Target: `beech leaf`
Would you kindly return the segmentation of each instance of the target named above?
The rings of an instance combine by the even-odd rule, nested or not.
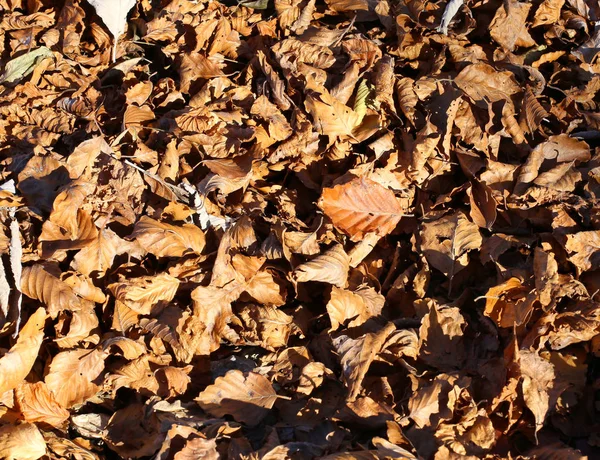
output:
[[[35,313],[31,316],[21,330],[14,346],[5,354],[0,359],[0,394],[13,389],[28,375],[31,370],[38,355],[44,336],[43,330],[46,317],[46,313],[43,308],[38,308]]]
[[[232,415],[236,421],[252,426],[256,425],[267,415],[277,398],[277,394],[267,379],[262,375],[252,372],[245,374],[238,370],[233,370],[221,377],[217,378],[213,385],[208,386],[196,399],[199,405],[205,410],[213,415],[221,417],[227,414]]]
[[[402,207],[392,191],[369,179],[363,178],[356,178],[349,182],[330,188],[324,189],[319,205],[336,226],[350,236],[353,241],[360,241],[367,233],[374,232],[380,236],[384,236],[393,231],[404,212]]]

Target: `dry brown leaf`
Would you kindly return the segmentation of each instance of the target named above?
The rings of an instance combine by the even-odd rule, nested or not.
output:
[[[527,88],[524,94],[524,97],[519,118],[519,123],[522,130],[530,133],[531,134],[535,133],[542,121],[550,115],[547,112],[537,99],[530,88]]]
[[[21,330],[14,346],[5,354],[0,359],[0,394],[4,393],[17,387],[21,382],[30,372],[37,358],[44,336],[43,331],[46,317],[46,313],[43,308],[38,308],[35,313],[31,316]]]
[[[466,352],[463,338],[466,321],[459,308],[455,307],[437,305],[434,301],[430,301],[429,312],[423,317],[419,333],[419,356],[428,364],[441,370],[446,370],[450,371],[461,367],[464,361]],[[454,350],[450,355],[447,350]]]
[[[127,360],[132,360],[137,358],[146,353],[146,347],[142,344],[126,337],[121,336],[117,336],[109,339],[103,342],[103,348],[105,351],[112,346],[116,346],[122,353]]]
[[[525,23],[532,4],[526,3],[522,3],[516,0],[512,0],[500,6],[490,25],[490,36],[505,49],[509,51],[514,51],[515,47],[530,47],[536,44],[528,32]]]
[[[350,236],[353,241],[359,241],[368,233],[374,232],[380,236],[384,236],[393,231],[403,214],[404,210],[392,191],[369,179],[361,177],[335,187],[324,189],[319,202],[320,207],[336,226]]]
[[[242,337],[246,338],[250,341],[258,341],[262,347],[272,351],[287,345],[292,329],[293,318],[277,308],[266,306],[263,307],[249,306],[242,309],[238,314],[241,320],[252,330],[242,332]]]
[[[349,258],[342,246],[338,244],[333,247],[322,254],[309,261],[298,266],[293,273],[296,281],[301,282],[315,281],[329,283],[339,287],[344,287],[347,282],[349,267]]]
[[[45,377],[45,383],[55,396],[56,400],[62,407],[70,408],[83,403],[95,395],[101,388],[96,381],[103,371],[106,355],[103,351],[96,349],[89,350],[83,349],[76,349],[62,352],[55,356],[50,364],[48,373]]]
[[[245,374],[238,370],[233,370],[221,377],[217,378],[214,384],[207,387],[196,399],[199,405],[206,411],[217,417],[221,417],[227,414],[231,415],[235,420],[250,426],[256,426],[269,412],[277,398],[277,394],[267,379],[262,375],[252,372]]]
[[[115,412],[110,419],[103,433],[102,439],[114,452],[122,458],[136,458],[154,455],[159,448],[165,435],[159,431],[160,423],[156,414],[152,412],[149,414],[145,413],[145,406],[140,403],[133,403]]]
[[[423,224],[420,234],[420,246],[429,264],[442,272],[451,280],[458,272],[466,267],[469,260],[468,251],[479,249],[482,243],[482,238],[478,226],[468,220],[464,213],[458,212],[432,222]]]
[[[561,192],[571,192],[575,190],[577,183],[582,180],[582,176],[580,172],[574,169],[572,163],[562,163],[543,173],[539,174],[533,182],[534,184]]]
[[[536,146],[520,169],[515,186],[515,194],[522,194],[529,184],[535,180],[538,176],[540,168],[545,160],[555,160],[560,163],[586,161],[590,159],[590,153],[588,144],[572,137],[566,134],[552,136],[546,141]],[[567,183],[574,182],[567,179]]]
[[[179,280],[165,273],[154,276],[149,276],[137,278],[131,278],[125,281],[111,284],[108,287],[118,301],[122,303],[129,308],[142,315],[155,314],[163,308],[169,302],[173,299],[179,287]]]
[[[587,231],[566,235],[565,249],[569,252],[571,261],[575,266],[579,275],[583,272],[596,269],[600,267],[600,231]]]
[[[58,321],[55,327],[57,332],[55,342],[60,348],[72,348],[84,341],[94,344],[98,343],[99,339],[98,335],[92,333],[99,325],[98,319],[93,309],[89,307],[80,310],[74,311],[69,314],[63,312],[59,316]]]
[[[483,182],[473,180],[471,183],[471,188],[467,190],[469,196],[471,208],[470,211],[470,215],[474,223],[483,228],[491,229],[497,217],[497,203],[493,196],[492,190]]]
[[[532,25],[534,28],[542,25],[553,24],[557,23],[560,19],[561,9],[565,3],[565,0],[544,0],[537,9],[535,13],[534,21]]]
[[[212,439],[206,439],[199,437],[197,437],[190,440],[187,440],[185,445],[181,450],[177,452],[173,458],[173,460],[195,460],[199,458],[209,460],[217,460],[221,458],[217,450],[216,440]]]
[[[346,335],[341,335],[337,338],[333,340],[333,344],[340,358],[342,369],[343,380],[348,390],[347,400],[351,402],[355,400],[360,392],[363,381],[370,365],[375,357],[381,350],[388,336],[395,330],[395,326],[390,322],[376,332],[368,333],[356,339],[353,339]]]
[[[458,74],[454,81],[470,98],[477,102],[483,102],[485,101],[496,102],[504,100],[511,102],[511,97],[520,92],[520,88],[514,78],[513,74],[507,71],[499,72],[489,65],[481,63],[468,65]]]
[[[265,75],[270,86],[271,86],[273,99],[279,108],[284,111],[289,109],[291,105],[289,99],[289,97],[286,93],[284,83],[269,63],[264,53],[259,50],[256,55],[260,68]]]
[[[184,224],[180,226],[173,225],[162,222],[143,216],[136,224],[131,237],[136,239],[144,249],[158,257],[181,257],[188,251],[200,254],[204,248],[205,242],[205,236],[201,229],[194,225],[190,224]]]
[[[45,266],[41,265],[35,265],[23,269],[21,281],[21,289],[24,294],[29,297],[40,301],[47,305],[48,313],[54,318],[60,311],[67,310],[77,310],[85,307],[87,301],[80,298],[74,293],[70,286],[65,283],[49,272]],[[52,266],[48,270],[54,271]]]
[[[18,406],[25,421],[30,422],[36,422],[49,425],[56,428],[61,428],[69,417],[70,413],[58,403],[52,393],[44,382],[38,382],[33,384],[29,383],[24,383],[18,386],[15,390],[15,395]]]
[[[79,249],[89,246],[97,237],[98,231],[90,215],[81,209],[77,209],[76,214],[76,221],[74,225],[76,233],[70,236],[62,227],[51,220],[46,221],[43,226],[42,234],[39,238],[42,243],[42,256],[45,258],[51,258],[56,251]]]
[[[97,238],[87,246],[77,253],[73,260],[72,265],[74,269],[87,276],[96,275],[102,276],[112,267],[115,256],[123,252],[127,249],[127,243],[116,235],[112,230],[106,229],[101,229],[98,233]]]
[[[422,385],[411,397],[408,404],[408,407],[410,411],[410,418],[420,427],[425,427],[431,424],[430,421],[432,415],[439,413],[440,409],[440,402],[443,386],[442,382],[436,379],[429,385]]]
[[[489,289],[485,295],[486,301],[484,314],[492,319],[499,327],[510,328],[524,324],[528,320],[533,308],[533,304],[537,298],[536,294],[530,295],[531,289],[522,282],[519,278],[513,277],[502,283]]]
[[[333,139],[337,137],[352,137],[353,130],[360,124],[360,116],[352,109],[334,98],[326,89],[323,88],[319,91],[311,91],[308,95],[305,101],[305,105],[306,109],[313,119],[316,131]]]
[[[30,423],[23,423],[19,425],[6,425],[0,428],[0,457],[9,460],[37,460],[46,454],[46,443],[42,434],[34,424]]]
[[[373,289],[365,287],[357,290],[353,292],[348,290],[338,288],[334,286],[331,292],[331,296],[326,308],[331,321],[331,330],[337,330],[341,324],[350,327],[359,326],[371,318],[380,314],[384,305],[385,299]]]
[[[555,374],[553,365],[535,353],[527,350],[521,350],[519,354],[519,362],[523,378],[522,384],[525,403],[534,415],[536,424],[535,429],[536,433],[540,430],[543,424],[550,407],[550,393],[554,385]]]
[[[129,105],[125,111],[123,118],[123,129],[125,129],[134,126],[140,126],[146,123],[155,119],[154,113],[150,107],[146,105],[139,107],[135,105]]]

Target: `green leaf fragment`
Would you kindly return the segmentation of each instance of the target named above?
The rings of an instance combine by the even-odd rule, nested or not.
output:
[[[371,93],[366,80],[362,79],[358,87],[355,98],[354,106],[354,110],[359,116],[359,121],[357,125],[361,123],[366,113],[367,107],[367,99]]]
[[[53,57],[53,52],[48,48],[43,46],[38,48],[9,61],[5,67],[4,72],[0,78],[0,83],[13,83],[31,74],[37,65],[46,57]]]
[[[257,10],[263,10],[267,9],[269,4],[269,0],[255,0],[257,1],[249,0],[238,0],[238,5]]]

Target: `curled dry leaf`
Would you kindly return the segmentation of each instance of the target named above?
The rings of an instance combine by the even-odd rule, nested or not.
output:
[[[390,322],[376,332],[370,332],[356,339],[353,339],[346,335],[341,335],[333,341],[333,345],[340,357],[343,375],[343,380],[348,390],[348,401],[352,402],[356,399],[361,389],[362,382],[371,364],[377,353],[379,353],[389,335],[395,330],[395,326]]]
[[[220,417],[229,414],[237,421],[252,426],[257,425],[268,413],[277,399],[277,395],[270,382],[262,375],[252,372],[245,374],[238,370],[233,370],[221,377],[217,378],[214,384],[207,387],[196,399],[201,408],[215,416]]]
[[[468,262],[468,251],[479,249],[482,243],[482,238],[478,226],[468,220],[464,213],[459,212],[441,218],[435,221],[423,224],[420,234],[420,246],[429,264],[442,272],[451,280],[461,270],[465,268]]]
[[[5,354],[0,359],[0,394],[13,389],[29,374],[37,358],[44,336],[43,330],[46,318],[46,313],[43,308],[39,308],[28,320],[20,331],[15,345]]]
[[[180,226],[173,225],[157,221],[148,217],[143,216],[136,224],[131,237],[136,239],[144,249],[158,257],[180,257],[185,253],[189,251],[200,254],[205,246],[205,236],[201,229],[194,225],[190,224],[184,224]]]
[[[307,262],[298,266],[293,272],[295,279],[299,282],[318,281],[332,284],[339,287],[345,287],[347,280],[350,260],[348,256],[341,245],[337,244],[322,254]]]
[[[41,265],[34,265],[23,269],[21,280],[21,289],[24,294],[29,297],[40,301],[47,305],[48,313],[54,318],[60,311],[67,310],[79,310],[86,301],[77,296],[73,291],[71,287],[49,272],[45,266]],[[49,267],[50,270],[55,267]]]
[[[119,283],[115,283],[109,286],[116,299],[129,308],[142,315],[154,314],[161,310],[169,302],[173,299],[179,286],[179,280],[165,273],[154,276],[150,276],[130,279]]]
[[[332,330],[337,330],[341,324],[350,327],[359,326],[371,318],[379,315],[384,305],[385,299],[372,288],[360,288],[354,292],[347,290],[338,288],[334,286],[331,292],[331,296],[326,308],[332,324],[331,326]]]
[[[254,341],[259,342],[262,347],[271,350],[286,346],[291,333],[293,318],[286,314],[282,311],[273,307],[266,306],[262,307],[250,307],[244,308],[237,314],[250,330],[243,332],[242,336],[247,337],[249,341]]]
[[[519,118],[519,123],[522,130],[532,134],[537,130],[544,118],[548,117],[548,113],[540,103],[530,88],[527,88],[524,95],[524,99]]]

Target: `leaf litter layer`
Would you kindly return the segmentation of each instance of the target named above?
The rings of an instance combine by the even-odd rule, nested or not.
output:
[[[599,6],[593,2],[569,0],[517,1],[267,0],[235,2],[120,0],[0,0],[0,388],[0,459],[75,458],[238,459],[579,459],[600,457],[600,154]]]

